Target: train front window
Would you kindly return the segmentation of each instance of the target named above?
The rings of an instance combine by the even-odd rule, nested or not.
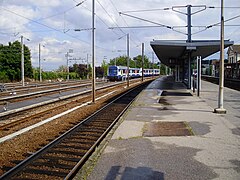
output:
[[[112,75],[116,75],[118,72],[117,68],[109,68],[109,74]]]

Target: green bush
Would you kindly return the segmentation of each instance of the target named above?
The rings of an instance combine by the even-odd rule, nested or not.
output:
[[[0,82],[2,83],[9,82],[9,78],[6,73],[5,71],[0,71]]]

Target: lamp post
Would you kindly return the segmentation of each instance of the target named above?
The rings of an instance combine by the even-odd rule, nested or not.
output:
[[[87,79],[89,79],[89,62],[88,59],[90,55],[91,57],[91,55],[87,53],[86,61],[87,65]]]
[[[39,42],[39,81],[42,82],[42,75],[41,64],[41,45]],[[42,46],[45,47],[43,44]]]
[[[73,51],[74,50],[70,49],[69,50],[65,56],[66,56],[67,62],[67,81],[69,81],[69,55],[70,57],[69,53],[73,53]]]
[[[224,82],[224,22],[223,5],[223,0],[221,0],[221,29],[220,42],[221,40],[220,49],[220,59],[219,80],[219,91],[218,104],[218,108],[214,109],[214,112],[217,113],[222,114],[226,114],[226,109],[223,108],[223,98]]]
[[[121,39],[126,36],[127,36],[127,45],[126,43],[127,49],[127,87],[129,87],[129,58],[130,54],[129,56],[130,52],[130,48],[129,37],[129,33],[128,33],[123,36],[117,39]]]
[[[144,79],[144,43],[142,43],[142,83]]]
[[[130,47],[129,40],[129,32],[127,35],[127,87],[129,87],[129,45]]]
[[[21,36],[21,74],[22,86],[25,86],[25,82],[23,81],[25,81],[24,76],[24,47],[23,40],[23,36]]]
[[[23,38],[25,37],[21,36],[21,74],[22,86],[25,86],[25,82],[24,71],[24,47]],[[26,38],[29,42],[30,40]]]
[[[95,103],[95,0],[92,0],[92,103]]]
[[[152,79],[154,76],[154,52],[152,52]]]
[[[105,72],[107,76],[107,70],[105,70],[106,66],[105,64],[107,60],[107,56],[103,56],[103,67],[102,65],[103,71],[103,80],[105,80],[105,76],[106,78],[105,74]]]
[[[67,81],[69,81],[69,53],[68,51],[66,55],[67,61]]]

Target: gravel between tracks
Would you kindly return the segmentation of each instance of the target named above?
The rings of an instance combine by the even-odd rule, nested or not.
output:
[[[73,126],[81,121],[101,107],[103,106],[110,97],[106,97],[98,101],[97,100],[95,104],[91,104],[83,107],[79,110],[73,112],[67,115],[50,122],[39,127],[13,139],[5,142],[1,144],[0,163],[1,168],[0,170],[0,174],[2,174],[6,171],[6,167],[12,166],[15,164],[10,160],[15,160],[20,161],[31,155],[31,154],[50,142],[50,141],[54,139]],[[119,93],[123,91],[125,88],[119,89],[118,87]],[[84,103],[81,100],[80,104]],[[92,98],[90,96],[88,100]],[[87,102],[86,98],[84,101]]]

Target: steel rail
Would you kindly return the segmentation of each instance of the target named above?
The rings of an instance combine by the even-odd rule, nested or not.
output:
[[[18,95],[16,96],[12,96],[0,98],[0,102],[2,101],[6,101],[14,99],[18,99],[27,97],[32,96],[43,94],[51,93],[52,92],[56,92],[58,91],[70,89],[82,87],[89,86],[92,84],[90,83],[86,84],[83,84],[75,86],[62,87],[60,88],[46,90],[34,92],[25,94]]]
[[[239,91],[240,91],[240,79],[234,79],[224,78],[224,86],[229,88],[232,89]],[[215,84],[219,84],[219,77],[208,76],[206,75],[202,75],[201,77],[202,79]]]
[[[71,86],[79,84],[90,83],[90,81],[74,81],[74,82],[58,83],[60,82],[56,83],[52,83],[36,84],[31,84],[27,86],[18,86],[8,87],[4,87],[2,92],[0,92],[0,96],[6,96],[9,94],[7,93],[14,92],[19,93],[21,92],[32,91],[36,90],[49,88],[53,89],[54,87],[56,88],[65,87],[71,85]]]
[[[98,122],[98,120],[101,116],[103,112],[107,113],[104,117],[108,117],[108,111],[107,108],[111,108],[115,105],[124,106],[117,115],[114,113],[116,116],[114,120],[110,119],[111,123],[104,131],[100,136],[98,136],[93,145],[88,149],[74,166],[70,166],[72,167],[69,173],[63,172],[58,172],[53,174],[55,177],[58,173],[62,178],[63,174],[65,179],[71,179],[96,148],[115,124],[137,96],[145,86],[149,82],[144,82],[146,83],[141,84],[136,87],[132,88],[109,103],[75,126],[66,132],[44,147],[21,162],[1,176],[0,179],[9,179],[13,178],[20,173],[30,173],[33,164],[31,163],[35,162],[36,168],[40,168],[40,170],[33,169],[38,173],[32,174],[36,175],[40,172],[44,175],[44,171],[39,167],[36,160],[41,157],[43,161],[47,163],[51,161],[44,159],[44,153],[51,152],[50,148],[54,150],[54,146],[58,145],[61,141],[63,144],[67,142],[62,141],[66,138],[72,139],[74,135],[77,136],[83,132],[84,132],[84,124],[86,130],[89,124],[94,121]],[[135,93],[127,99],[127,103],[125,98],[123,102],[122,98],[127,97],[125,96],[131,93],[131,92]],[[48,175],[52,172],[50,169],[45,170]],[[92,132],[99,132],[95,128]],[[59,163],[61,169],[63,168],[61,163]],[[70,165],[66,165],[68,170]],[[25,168],[29,165],[29,169]],[[46,166],[39,163],[44,167]],[[98,114],[100,117],[97,118]],[[121,101],[122,100],[122,104]]]
[[[11,110],[4,112],[0,113],[0,118],[17,113],[32,109],[38,107],[53,103],[64,100],[75,97],[81,95],[86,94],[91,92],[91,90],[87,90],[85,91],[73,94],[68,95],[53,99],[46,101],[31,105],[16,109]],[[116,85],[122,84],[124,82],[119,82],[109,85],[97,88],[96,90],[103,90],[101,89],[112,87]]]
[[[60,82],[54,82],[38,83],[33,83],[25,84],[25,86],[23,86],[20,84],[14,83],[16,84],[1,83],[0,85],[4,86],[3,91],[4,89],[4,91],[0,93],[0,94],[6,92],[11,92],[13,90],[19,91],[31,89],[36,88],[42,88],[50,86],[52,87],[53,86],[66,86],[70,84],[84,83],[91,82],[88,80],[81,80],[79,81],[72,81],[64,82],[66,81]]]

